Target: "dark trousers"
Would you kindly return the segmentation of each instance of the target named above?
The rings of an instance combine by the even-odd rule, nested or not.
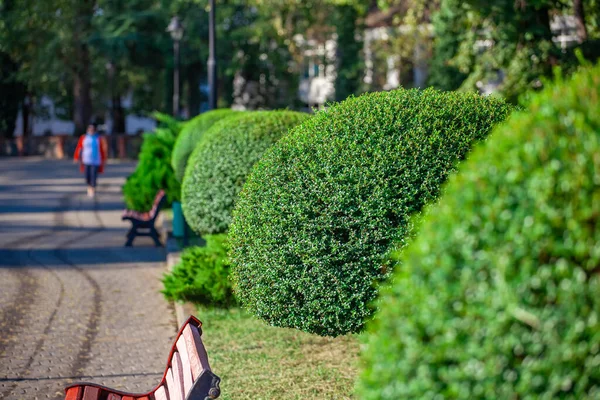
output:
[[[94,188],[96,187],[96,184],[98,172],[99,167],[94,165],[85,165],[85,169],[86,181],[88,185]]]

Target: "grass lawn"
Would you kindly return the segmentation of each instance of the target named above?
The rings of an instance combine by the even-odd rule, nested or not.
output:
[[[320,337],[291,329],[271,327],[236,308],[231,310],[218,310],[199,307],[197,315],[203,323],[203,339],[206,346],[213,371],[222,378],[221,386],[222,394],[220,398],[225,400],[238,399],[303,399],[310,398],[333,399],[351,399],[358,370],[359,341],[357,335],[349,335],[333,339]]]

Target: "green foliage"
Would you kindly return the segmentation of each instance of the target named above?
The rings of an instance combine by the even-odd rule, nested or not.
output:
[[[161,189],[165,190],[167,194],[167,206],[180,199],[180,186],[169,163],[174,140],[165,134],[157,133],[155,134],[145,133],[137,167],[133,174],[129,176],[123,188],[123,191],[127,208],[139,211],[147,211],[151,209],[155,195]]]
[[[467,76],[459,70],[456,66],[452,65],[452,59],[459,49],[462,42],[469,33],[465,13],[464,2],[457,0],[442,0],[440,6],[440,10],[435,14],[432,22],[435,35],[433,51],[430,67],[430,73],[428,79],[429,85],[441,90],[455,90],[459,88]]]
[[[173,133],[174,137],[178,137],[183,128],[186,126],[186,122],[183,122],[178,120],[172,116],[168,114],[163,113],[156,111],[151,113],[153,118],[158,122],[159,127],[164,128]]]
[[[358,23],[358,19],[359,13],[356,7],[352,5],[341,5],[336,8],[335,21],[337,36],[337,67],[335,83],[335,96],[337,101],[345,100],[348,96],[359,93],[361,87],[362,77],[364,70],[364,63],[361,58],[362,42],[357,39],[361,27]]]
[[[387,273],[381,262],[393,242],[405,242],[411,231],[409,217],[438,196],[441,184],[465,156],[473,142],[485,138],[493,125],[505,119],[511,109],[502,100],[470,94],[445,93],[429,89],[424,91],[399,89],[394,91],[368,94],[333,105],[293,130],[264,155],[254,168],[238,200],[230,233],[236,292],[242,302],[252,313],[274,325],[292,327],[322,335],[335,335],[359,331],[371,313],[367,306],[378,293],[373,281],[384,279]]]
[[[292,128],[308,118],[308,114],[289,111],[258,111],[231,117],[215,124],[202,138],[190,157],[182,187],[182,204],[186,219],[192,229],[201,234],[225,232],[229,227],[234,204],[254,164],[260,159],[264,152]]]
[[[597,26],[598,14],[597,0],[580,0],[572,2],[562,2],[554,0],[538,0],[534,2],[471,0],[461,2],[456,0],[442,0],[433,22],[436,36],[430,72],[430,83],[444,89],[460,86],[464,90],[476,90],[486,85],[497,86],[496,90],[512,102],[516,102],[520,95],[532,89],[541,89],[543,80],[552,76],[552,67],[559,66],[565,71],[573,71],[578,63],[573,55],[574,47],[572,43],[562,50],[554,41],[561,32],[551,32],[551,20],[557,16],[570,15],[579,28],[577,34],[585,54],[593,60],[599,55],[593,48],[600,36]],[[578,14],[576,4],[580,4],[583,10]]]
[[[123,192],[127,208],[139,211],[150,211],[156,194],[160,189],[165,190],[167,197],[167,206],[171,206],[171,202],[180,200],[180,185],[176,178],[170,163],[172,150],[175,142],[176,135],[171,130],[163,128],[157,128],[156,133],[144,133],[143,141],[136,170],[128,178],[123,188]]]
[[[180,263],[176,265],[172,272],[165,274],[163,279],[164,289],[162,293],[170,300],[190,301],[199,304],[215,306],[228,306],[236,304],[229,279],[230,263],[227,253],[228,248],[225,234],[219,235],[206,235],[206,247],[190,247],[183,251]]]
[[[171,164],[175,172],[175,175],[180,183],[183,179],[187,160],[202,136],[214,123],[235,113],[235,111],[228,109],[220,109],[206,112],[198,116],[187,122],[185,127],[181,132],[176,141],[172,156]]]
[[[534,96],[526,112],[515,114],[508,123],[495,131],[485,145],[478,148],[450,181],[440,202],[428,210],[415,240],[396,258],[400,261],[393,283],[383,291],[379,314],[369,328],[371,334],[363,354],[364,366],[358,397],[362,399],[436,398],[457,399],[597,399],[600,394],[599,344],[600,340],[600,250],[600,114],[600,66],[575,75],[572,80],[559,83]]]

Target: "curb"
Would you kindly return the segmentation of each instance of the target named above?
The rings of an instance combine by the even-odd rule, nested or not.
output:
[[[181,250],[176,239],[172,235],[172,221],[167,218],[163,218],[162,231],[163,239],[166,244],[165,246],[167,254],[166,259],[167,269],[170,273],[180,261],[181,257]],[[191,302],[182,302],[174,301],[173,303],[178,327],[182,326],[189,316],[197,314],[196,308]]]

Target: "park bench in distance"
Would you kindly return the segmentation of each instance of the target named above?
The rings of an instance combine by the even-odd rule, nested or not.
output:
[[[161,189],[155,197],[152,209],[147,212],[139,212],[132,210],[125,210],[122,216],[122,220],[131,220],[132,226],[127,235],[127,241],[125,246],[129,247],[133,245],[133,240],[138,236],[148,236],[152,238],[157,247],[161,247],[162,243],[160,242],[159,235],[155,227],[155,221],[166,198],[165,192]]]
[[[220,378],[211,372],[207,354],[201,339],[202,332],[201,323],[196,317],[190,316],[180,329],[169,354],[166,370],[158,386],[148,393],[140,394],[128,393],[108,388],[104,386],[92,383],[77,383],[67,386],[65,390],[66,394],[65,400],[195,400],[216,399],[220,394]]]

